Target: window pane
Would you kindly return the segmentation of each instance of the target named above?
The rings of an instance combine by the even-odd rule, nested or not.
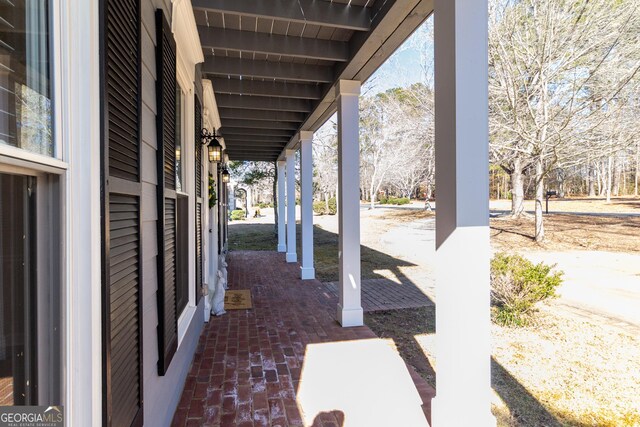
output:
[[[182,110],[183,96],[180,87],[177,87],[176,92],[176,106],[175,141],[176,176],[176,191],[183,191],[182,186],[182,116],[183,112]]]
[[[35,224],[35,179],[23,176],[0,174],[0,366],[0,406],[9,405],[28,405],[37,403],[37,384],[36,306],[35,299],[36,295]]]
[[[33,152],[49,156],[54,156],[52,129],[52,112],[50,68],[49,23],[49,0],[24,0],[4,1],[0,0],[0,144],[6,144]]]
[[[177,200],[177,222],[176,239],[177,243],[176,252],[176,301],[178,317],[179,317],[187,305],[189,300],[189,278],[188,271],[189,267],[188,240],[189,233],[188,226],[188,219],[189,197],[182,195],[178,195]]]

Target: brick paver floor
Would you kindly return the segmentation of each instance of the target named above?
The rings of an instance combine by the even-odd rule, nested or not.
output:
[[[408,279],[399,283],[389,279],[383,278],[377,279],[368,279],[362,280],[362,307],[365,312],[373,312],[377,311],[416,308],[434,305],[433,301],[428,297],[415,285]],[[337,298],[339,282],[325,282],[324,284],[329,292]]]
[[[352,342],[377,338],[368,327],[342,328],[335,320],[337,296],[319,281],[300,281],[299,276],[299,264],[286,264],[283,254],[272,252],[233,252],[228,255],[230,289],[252,289],[253,308],[249,310],[233,310],[220,317],[212,317],[204,329],[173,420],[173,426],[296,426],[304,424],[297,395],[307,347],[322,343]],[[415,394],[427,417],[430,418],[430,403],[435,391],[412,369],[402,363],[402,370],[406,369],[415,389],[407,392]],[[338,410],[319,413],[313,420],[313,425],[321,427],[341,426],[344,418],[350,416]],[[371,377],[379,376],[384,365],[371,370]],[[398,404],[403,402],[389,402],[390,407]]]

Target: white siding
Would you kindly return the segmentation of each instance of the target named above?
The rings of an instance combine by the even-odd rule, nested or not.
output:
[[[156,107],[155,84],[156,67],[155,58],[155,9],[162,8],[168,17],[171,12],[170,0],[142,1],[142,19],[143,23],[142,40],[142,138],[143,142],[142,155],[142,175],[143,183],[142,204],[143,232],[142,236],[143,256],[143,336],[144,372],[144,425],[157,427],[170,425],[191,363],[203,324],[203,299],[173,359],[166,375],[161,377],[157,374],[158,351],[157,328],[158,321],[157,302],[157,235],[156,182],[158,178],[156,167]]]

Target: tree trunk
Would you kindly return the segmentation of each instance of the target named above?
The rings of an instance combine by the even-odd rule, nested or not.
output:
[[[329,211],[329,200],[330,196],[329,193],[325,193],[325,209],[328,214]]]
[[[604,162],[599,162],[598,166],[596,170],[597,184],[597,192],[599,197],[601,197],[605,195],[604,184]]]
[[[622,165],[621,169],[622,179],[622,190],[621,190],[623,195],[627,195],[627,167],[626,162]]]
[[[636,176],[635,188],[633,192],[633,193],[637,198],[638,196],[638,171],[640,171],[640,142],[639,140],[636,144],[636,172],[635,176]]]
[[[520,217],[524,212],[524,192],[523,173],[522,162],[520,158],[515,158],[511,172],[512,200],[512,204],[511,215],[514,217]]]
[[[620,161],[617,156],[613,158],[613,178],[612,195],[617,197],[620,193]]]
[[[588,167],[588,193],[589,197],[595,197],[596,195],[596,188],[595,183],[596,185],[595,169],[592,163],[590,163]]]
[[[543,216],[542,205],[544,197],[544,181],[543,172],[544,174],[542,159],[538,158],[536,161],[536,189],[535,212],[535,238],[536,242],[542,242],[544,239],[544,231]]]
[[[607,162],[606,177],[606,184],[605,188],[606,196],[606,202],[609,203],[611,202],[612,183],[613,167],[613,159],[611,155],[608,158]]]

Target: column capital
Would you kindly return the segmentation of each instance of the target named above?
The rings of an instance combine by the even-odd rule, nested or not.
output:
[[[277,165],[280,167],[285,167],[286,164],[286,160],[277,160]]]
[[[360,96],[361,82],[356,80],[339,80],[336,86],[336,94],[335,92],[336,97],[345,95]]]
[[[291,156],[295,156],[295,154],[297,150],[293,149],[285,149],[285,156],[287,159]]]
[[[311,141],[313,138],[314,132],[312,131],[300,131],[297,136],[298,141],[300,142],[307,141]]]

